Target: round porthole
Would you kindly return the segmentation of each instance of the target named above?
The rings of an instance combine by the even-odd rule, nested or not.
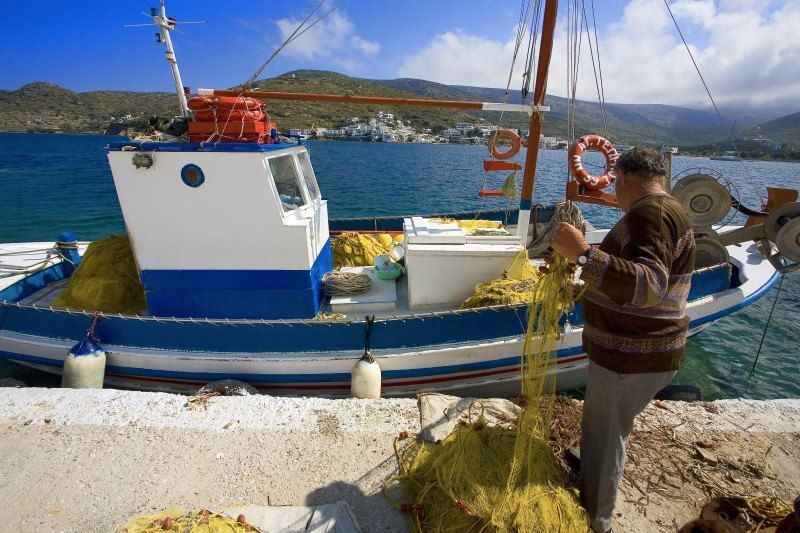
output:
[[[204,174],[201,168],[194,164],[186,164],[181,170],[181,178],[184,183],[189,186],[195,188],[201,186],[205,179]]]

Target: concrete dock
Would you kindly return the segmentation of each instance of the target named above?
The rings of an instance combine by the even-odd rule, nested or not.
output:
[[[124,524],[131,516],[171,507],[223,509],[243,505],[317,505],[346,500],[364,531],[406,531],[405,518],[385,502],[381,489],[383,482],[395,469],[392,441],[400,431],[419,432],[419,412],[415,399],[343,400],[259,396],[211,398],[197,403],[179,395],[111,390],[72,390],[0,387],[0,523],[17,531],[110,531]],[[690,404],[674,402],[653,403],[638,420],[631,444],[631,459],[619,497],[618,522],[621,531],[671,531],[696,516],[710,489],[694,477],[720,489],[773,494],[790,501],[800,492],[800,400],[750,401],[730,400]],[[694,442],[701,439],[713,442],[713,458],[694,457]],[[745,472],[725,486],[725,469]],[[661,439],[670,441],[655,448],[645,444]],[[684,472],[668,472],[686,467]]]

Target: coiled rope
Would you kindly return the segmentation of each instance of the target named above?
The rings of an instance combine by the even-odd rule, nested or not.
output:
[[[586,223],[577,204],[568,200],[556,204],[554,212],[551,218],[542,231],[538,232],[536,236],[528,247],[531,257],[542,256],[549,247],[552,234],[556,224],[560,222],[567,222],[580,230],[585,234],[587,227]]]
[[[365,293],[369,291],[372,285],[372,280],[367,274],[361,273],[334,271],[324,276],[322,283],[322,289],[324,294],[328,296],[334,296],[357,295]]]

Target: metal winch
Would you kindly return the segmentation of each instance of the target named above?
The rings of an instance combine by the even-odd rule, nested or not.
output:
[[[696,269],[727,262],[729,257],[725,246],[750,241],[759,242],[765,255],[779,272],[795,271],[800,267],[800,203],[796,202],[785,203],[774,208],[768,213],[760,213],[746,208],[732,195],[730,183],[723,185],[724,177],[704,172],[693,172],[678,180],[672,189],[672,194],[683,206],[695,231],[696,249]],[[759,217],[763,222],[719,233],[713,226],[723,220],[733,207],[745,214]]]

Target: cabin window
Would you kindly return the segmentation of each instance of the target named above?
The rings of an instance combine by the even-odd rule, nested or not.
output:
[[[303,194],[301,182],[291,155],[286,155],[268,159],[269,165],[281,204],[284,212],[288,212],[306,204]]]
[[[317,182],[310,159],[308,152],[300,152],[298,155],[300,166],[306,185],[307,190],[309,195],[313,200],[321,197],[320,191]]]

